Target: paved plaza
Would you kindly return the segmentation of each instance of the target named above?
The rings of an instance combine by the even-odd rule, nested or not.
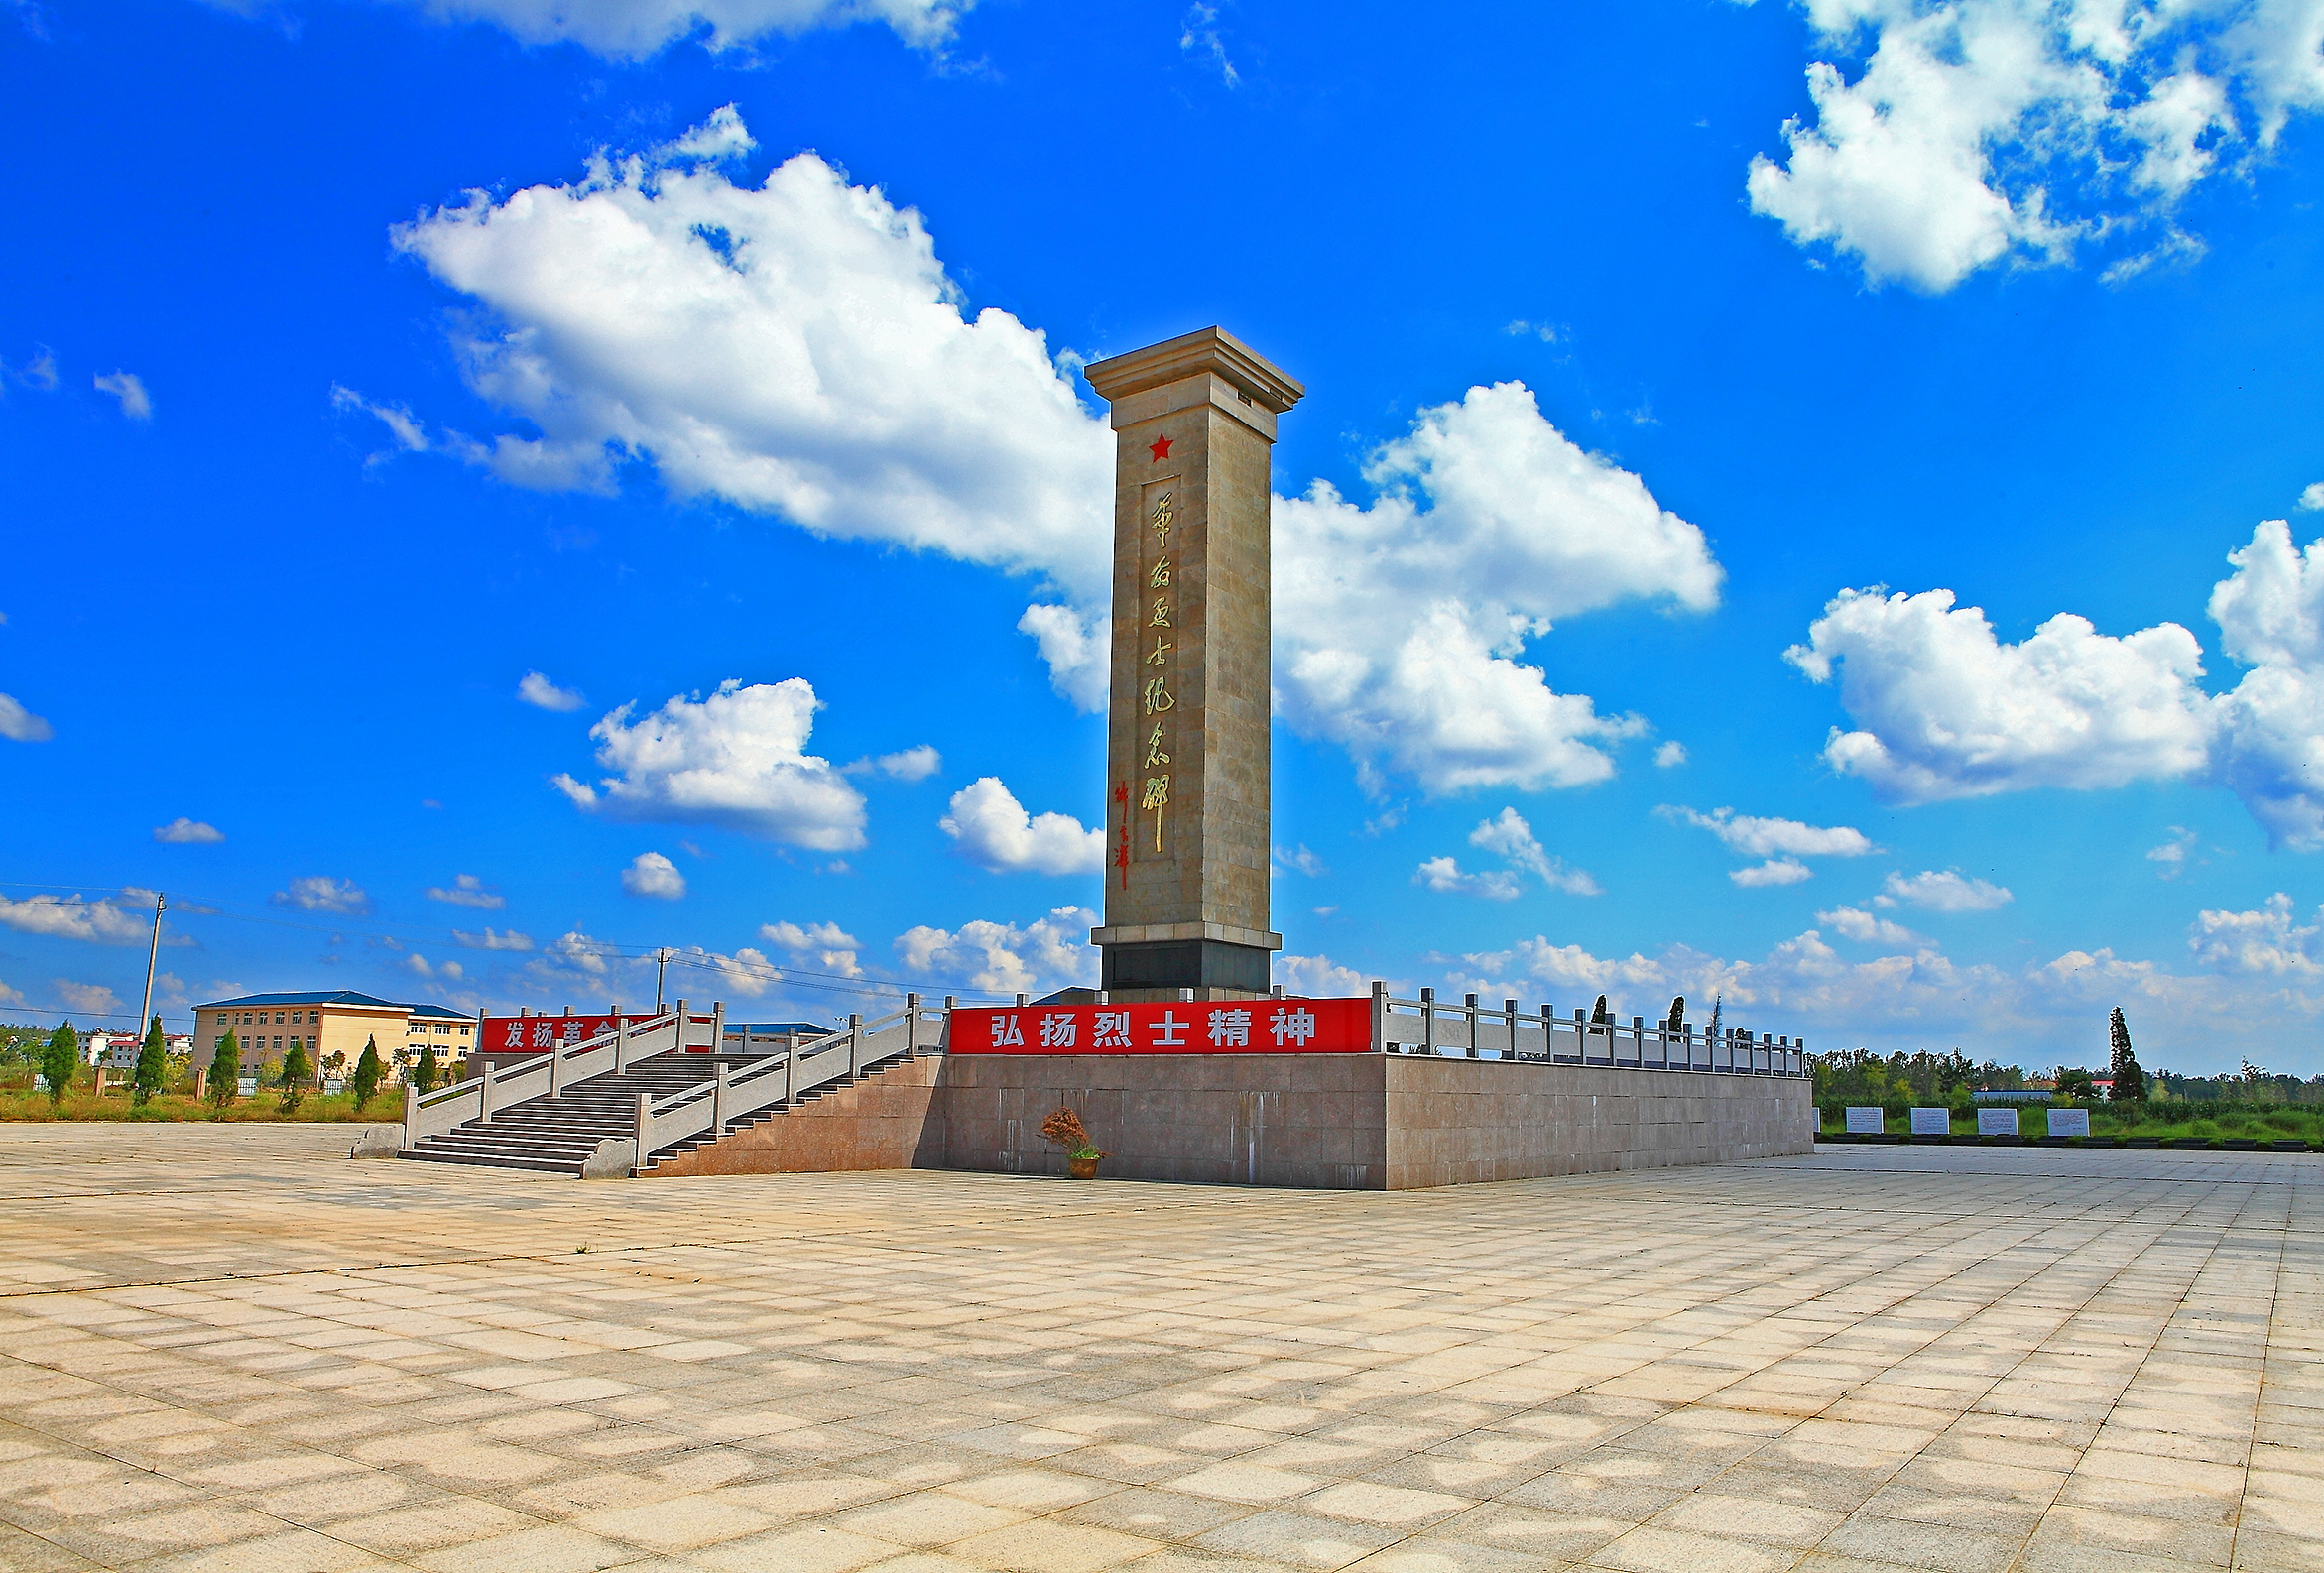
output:
[[[1456,1573],[1582,1566],[1633,1573],[1772,1573],[1785,1569],[2324,1569],[2324,1156],[1854,1148],[1795,1158],[1396,1193],[1249,1190],[911,1171],[593,1183],[428,1164],[347,1161],[343,1127],[0,1126],[0,1567],[542,1573],[604,1569],[881,1573],[1328,1570]]]

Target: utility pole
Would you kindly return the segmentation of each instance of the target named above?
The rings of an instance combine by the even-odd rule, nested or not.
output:
[[[666,946],[657,952],[657,978],[656,1015],[661,1015],[665,1009],[664,1000],[664,974],[671,952]]]
[[[149,1026],[152,995],[158,956],[159,933],[166,905],[166,898],[157,892],[154,925],[149,955],[149,963],[139,1021],[139,1037],[142,1042]]]

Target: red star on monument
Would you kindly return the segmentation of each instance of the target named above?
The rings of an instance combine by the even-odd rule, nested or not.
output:
[[[1161,435],[1149,446],[1154,462],[1160,462],[1167,458],[1173,441],[1165,435]]]

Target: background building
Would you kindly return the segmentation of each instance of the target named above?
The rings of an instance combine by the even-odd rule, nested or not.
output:
[[[240,1046],[240,1070],[247,1074],[279,1062],[293,1044],[304,1047],[318,1074],[331,1054],[343,1054],[345,1069],[352,1070],[367,1040],[375,1040],[383,1063],[392,1073],[415,1060],[423,1042],[432,1042],[444,1063],[465,1057],[475,1042],[475,1020],[444,1006],[393,1002],[353,991],[260,994],[197,1006],[192,1063],[205,1069],[214,1057],[217,1043],[231,1030]]]

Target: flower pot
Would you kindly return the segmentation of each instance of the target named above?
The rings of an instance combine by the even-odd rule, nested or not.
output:
[[[1094,1158],[1067,1157],[1067,1168],[1069,1177],[1076,1179],[1090,1179],[1095,1177],[1100,1159]]]

